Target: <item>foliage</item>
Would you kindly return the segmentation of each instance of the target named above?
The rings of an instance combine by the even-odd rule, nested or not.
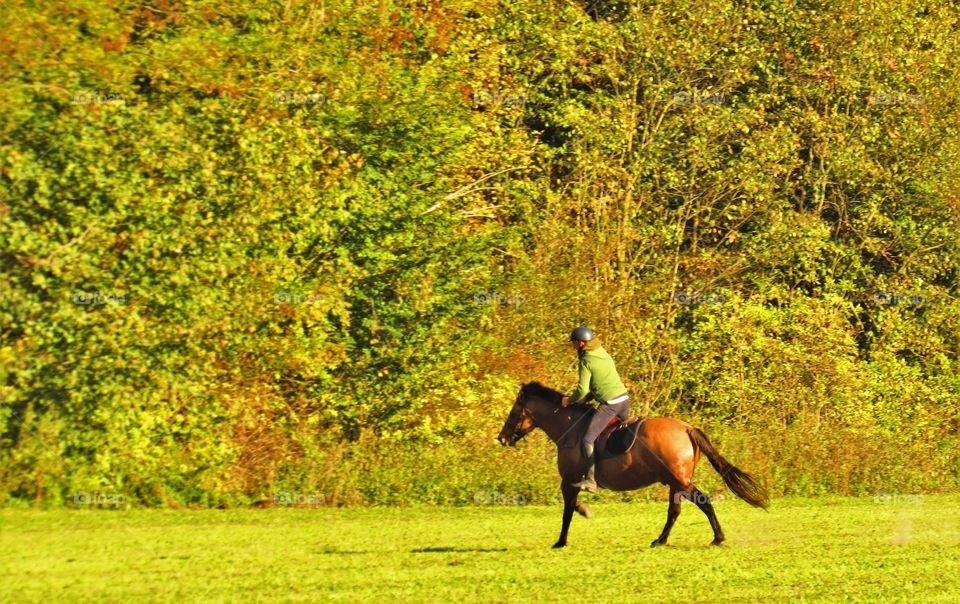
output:
[[[317,488],[338,502],[462,501],[480,479],[544,494],[554,479],[546,442],[523,464],[494,449],[493,439],[520,382],[538,379],[560,387],[574,379],[564,336],[579,321],[596,327],[635,394],[635,411],[676,415],[708,425],[755,460],[777,492],[858,492],[878,484],[949,490],[960,483],[957,401],[960,388],[958,138],[957,7],[888,1],[867,8],[848,0],[820,8],[805,2],[444,2],[83,2],[4,4],[0,166],[0,498],[58,505],[82,490],[110,487],[144,503],[222,505],[252,502],[285,488]],[[863,444],[859,458],[832,457],[821,467],[807,463],[818,452],[843,450],[850,442]]]

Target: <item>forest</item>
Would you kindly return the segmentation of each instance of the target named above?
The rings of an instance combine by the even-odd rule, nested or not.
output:
[[[574,326],[590,325],[615,360],[638,415],[675,417],[697,425],[776,496],[955,492],[960,486],[960,6],[930,1],[650,0],[627,2],[556,0],[188,0],[40,2],[9,0],[0,11],[0,506],[53,508],[75,504],[79,493],[143,507],[468,504],[512,498],[538,504],[558,501],[555,450],[541,432],[512,450],[495,441],[521,385],[535,380],[568,393],[577,383],[577,359],[567,340]],[[600,496],[614,501],[664,496],[656,490]]]

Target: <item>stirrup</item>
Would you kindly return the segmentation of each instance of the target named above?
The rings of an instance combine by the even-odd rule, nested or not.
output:
[[[597,486],[596,481],[586,476],[577,483],[572,484],[572,486],[592,493],[596,492]]]

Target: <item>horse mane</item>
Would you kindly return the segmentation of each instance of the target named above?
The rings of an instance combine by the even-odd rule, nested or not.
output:
[[[556,405],[560,405],[564,393],[553,389],[544,385],[539,382],[534,381],[523,385],[521,391],[524,398],[531,396],[536,396],[549,402]],[[570,404],[567,409],[573,412],[582,413],[589,413],[593,411],[593,406],[585,403]]]
[[[535,396],[542,398],[556,404],[559,404],[563,394],[560,392],[544,385],[539,382],[534,381],[523,385],[521,389],[524,397]]]

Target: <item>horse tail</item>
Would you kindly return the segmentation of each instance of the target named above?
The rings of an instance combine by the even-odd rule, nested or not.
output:
[[[752,506],[765,509],[768,507],[768,495],[766,491],[752,476],[733,465],[722,456],[712,444],[704,432],[700,429],[691,427],[688,431],[691,440],[696,447],[703,451],[713,467],[721,476],[726,485],[739,497]]]

